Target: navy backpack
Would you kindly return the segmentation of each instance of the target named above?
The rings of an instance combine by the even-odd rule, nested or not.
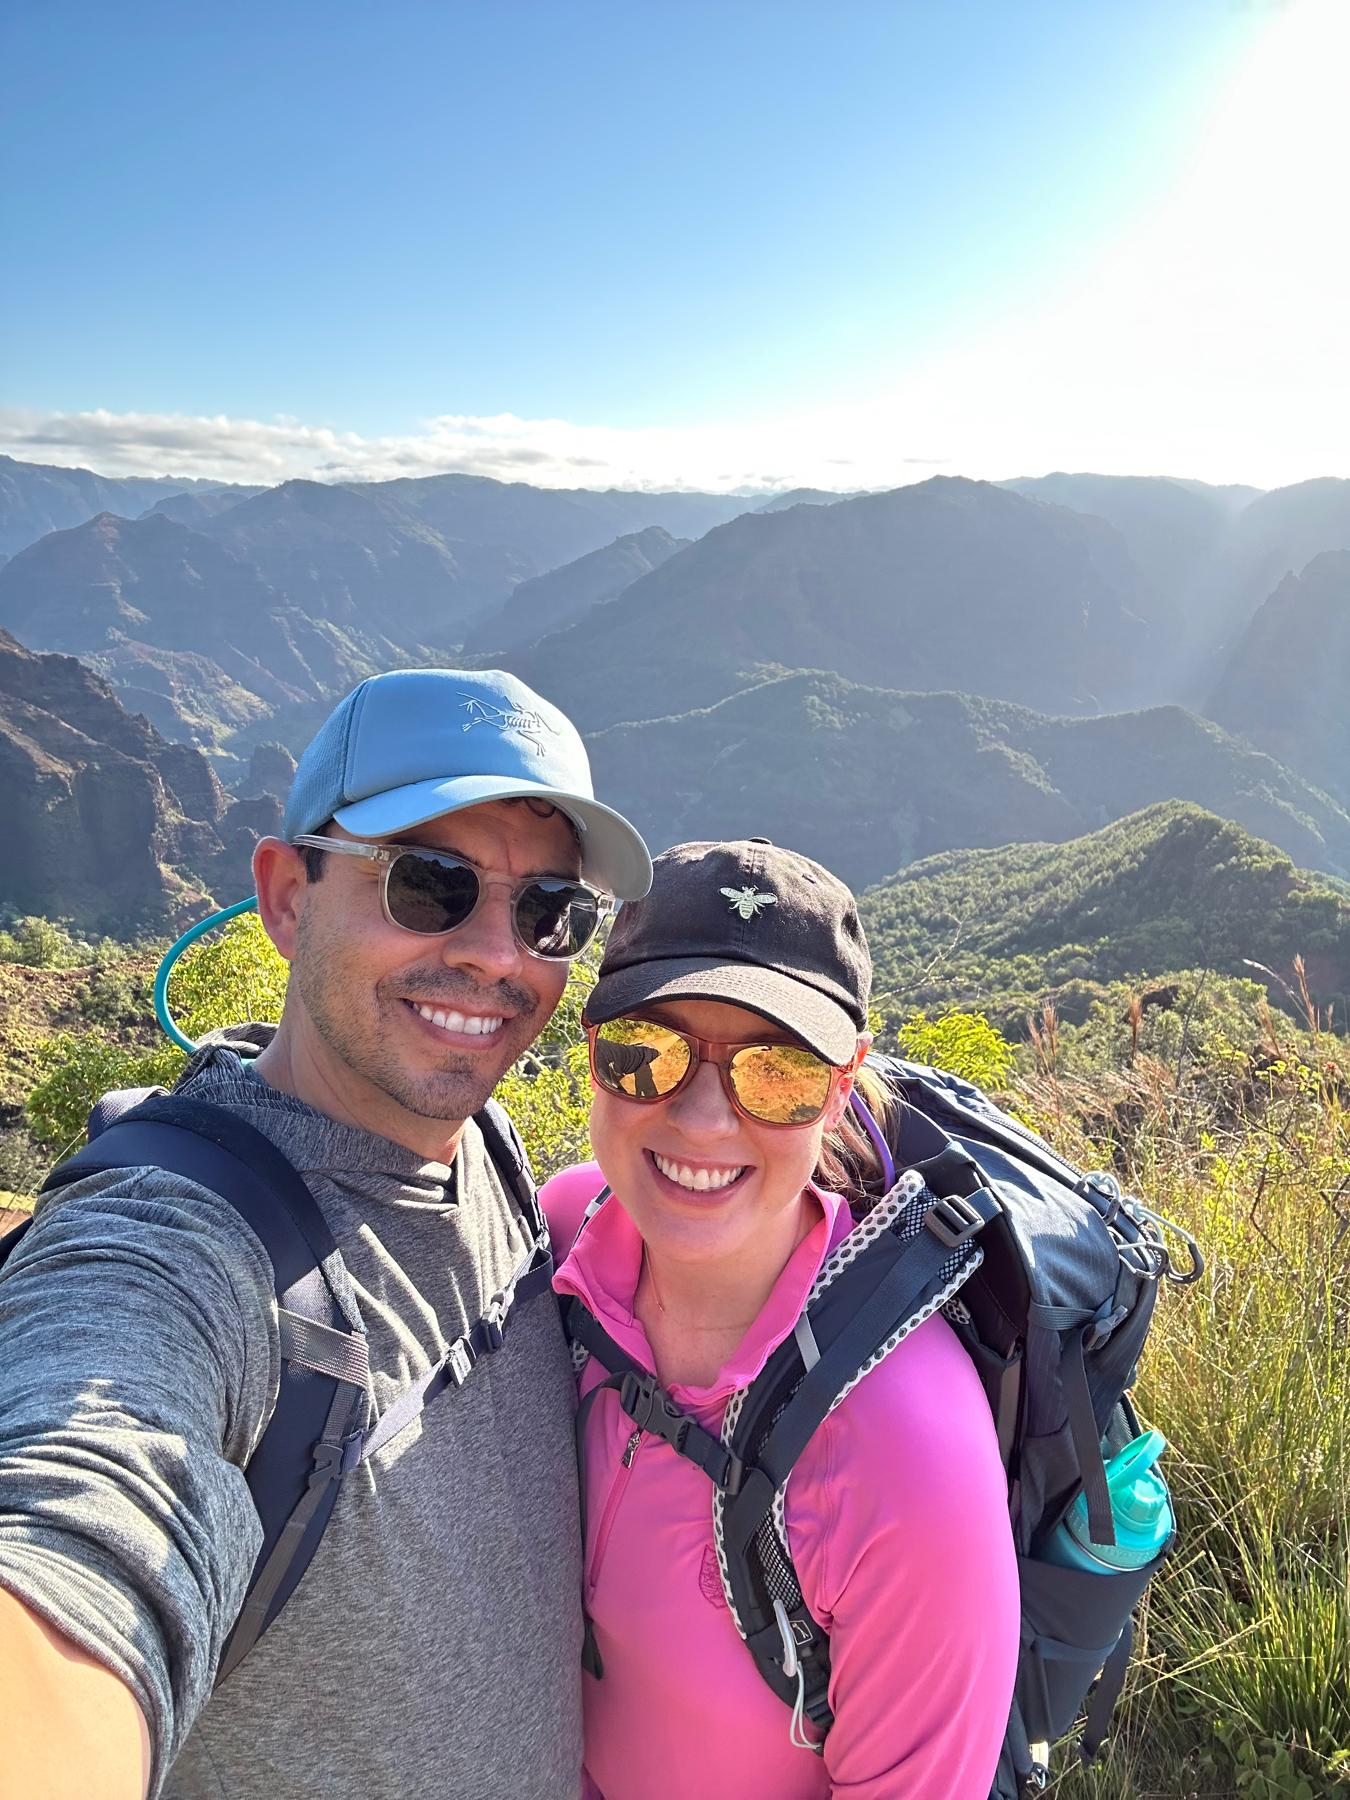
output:
[[[992,1412],[1005,1469],[1021,1590],[1021,1651],[1009,1726],[990,1800],[1019,1800],[1047,1784],[1051,1745],[1074,1726],[1094,1685],[1079,1743],[1085,1761],[1096,1757],[1132,1654],[1132,1613],[1162,1557],[1141,1569],[1100,1573],[1056,1566],[1040,1554],[1076,1497],[1085,1496],[1092,1541],[1116,1543],[1103,1460],[1140,1432],[1128,1395],[1161,1282],[1195,1282],[1203,1265],[1194,1240],[1124,1194],[1109,1173],[1081,1173],[969,1083],[942,1071],[872,1055],[893,1102],[888,1137],[858,1108],[889,1168],[905,1171],[826,1259],[799,1321],[752,1384],[729,1398],[719,1440],[679,1409],[649,1373],[630,1360],[575,1297],[563,1309],[578,1362],[594,1355],[638,1430],[654,1433],[708,1474],[719,1568],[731,1615],[765,1681],[791,1710],[790,1734],[803,1749],[818,1751],[831,1726],[829,1639],[805,1605],[787,1541],[783,1498],[793,1467],[818,1426],[857,1383],[935,1311],[942,1310],[977,1367]],[[1170,1230],[1186,1243],[1188,1266],[1175,1269],[1164,1234]],[[601,1675],[593,1640],[588,1638],[587,1667]]]

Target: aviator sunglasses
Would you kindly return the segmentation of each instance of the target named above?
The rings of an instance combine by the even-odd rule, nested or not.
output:
[[[736,1111],[753,1122],[773,1126],[804,1126],[818,1121],[827,1109],[836,1076],[846,1071],[799,1044],[778,1042],[726,1042],[708,1040],[655,1021],[631,1016],[587,1026],[591,1071],[598,1086],[608,1094],[643,1104],[670,1099],[689,1083],[701,1061],[716,1064],[725,1093]]]
[[[549,961],[574,959],[589,945],[613,904],[610,896],[575,878],[536,876],[517,881],[485,877],[475,865],[448,852],[423,847],[368,843],[303,834],[291,840],[295,846],[359,857],[382,866],[381,900],[384,916],[392,925],[418,935],[439,937],[466,925],[491,888],[505,888],[510,895],[513,930],[516,940],[529,955]]]

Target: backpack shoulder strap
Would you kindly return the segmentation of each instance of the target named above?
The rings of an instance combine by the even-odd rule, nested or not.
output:
[[[369,1379],[365,1335],[351,1331],[336,1295],[341,1258],[321,1211],[299,1173],[270,1140],[229,1109],[175,1095],[153,1098],[123,1114],[49,1176],[43,1191],[59,1189],[98,1171],[151,1166],[180,1175],[225,1199],[255,1232],[272,1262],[283,1357],[277,1404],[244,1473],[264,1532],[243,1609],[225,1645],[216,1683],[223,1681],[277,1616],[308,1566],[333,1507],[341,1478],[360,1459]]]
[[[526,1150],[513,1122],[500,1103],[490,1098],[474,1117],[491,1161],[538,1238],[543,1228],[542,1213],[538,1203],[536,1183]]]
[[[800,1719],[809,1719],[823,1739],[834,1719],[828,1700],[829,1640],[805,1605],[782,1525],[781,1497],[797,1460],[821,1424],[858,1382],[963,1286],[984,1259],[975,1239],[999,1215],[999,1200],[982,1182],[973,1161],[957,1146],[947,1145],[925,1164],[907,1174],[827,1259],[796,1329],[774,1352],[755,1381],[729,1402],[722,1437],[745,1472],[737,1485],[713,1494],[714,1532],[731,1614],[766,1683],[794,1710],[794,1742],[810,1743],[800,1735]]]
[[[479,1358],[501,1347],[512,1306],[549,1290],[553,1270],[547,1231],[524,1147],[505,1111],[491,1100],[476,1118],[491,1160],[519,1207],[532,1243],[504,1289],[493,1295],[486,1314],[368,1428],[369,1364],[364,1331],[352,1329],[342,1307],[343,1273],[340,1253],[318,1206],[302,1177],[275,1144],[230,1109],[179,1095],[152,1095],[135,1106],[112,1108],[97,1137],[50,1174],[43,1190],[57,1190],[98,1171],[149,1166],[178,1174],[227,1200],[261,1240],[273,1267],[283,1361],[276,1406],[244,1474],[265,1533],[243,1609],[226,1643],[216,1683],[223,1682],[280,1612],[313,1558],[344,1476],[406,1426],[447,1388],[462,1386]],[[15,1231],[0,1249],[0,1261],[20,1235]]]

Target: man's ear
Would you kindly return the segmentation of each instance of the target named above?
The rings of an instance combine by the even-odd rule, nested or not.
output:
[[[299,916],[307,883],[304,855],[300,850],[276,837],[263,837],[253,852],[252,867],[258,902],[258,912],[266,932],[279,954],[288,962],[292,960],[297,940]]]

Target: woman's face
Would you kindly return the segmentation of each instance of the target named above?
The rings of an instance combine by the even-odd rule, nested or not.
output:
[[[849,1075],[837,1076],[825,1116],[814,1124],[794,1127],[765,1126],[743,1116],[731,1104],[716,1066],[702,1061],[690,1081],[668,1101],[637,1103],[594,1088],[590,1139],[604,1175],[653,1252],[663,1259],[713,1263],[733,1259],[752,1245],[762,1250],[767,1240],[783,1239],[785,1258],[798,1240],[806,1199],[804,1191],[816,1165],[823,1135],[839,1119],[852,1084]],[[754,1012],[721,1002],[686,1001],[645,1008],[643,1015],[709,1040],[724,1042],[796,1042],[792,1035]],[[700,1171],[706,1171],[708,1184],[697,1190],[690,1184]]]

